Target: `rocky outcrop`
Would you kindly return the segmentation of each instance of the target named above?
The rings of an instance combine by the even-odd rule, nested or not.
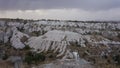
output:
[[[50,54],[55,54],[55,56],[59,58],[59,57],[64,59],[65,58],[72,58],[76,59],[76,54],[77,53],[78,54],[77,57],[80,56],[87,58],[91,57],[92,56],[96,56],[97,54],[97,57],[100,56],[100,58],[104,56],[111,56],[112,52],[117,53],[119,52],[120,38],[120,23],[118,22],[114,22],[110,21],[106,22],[100,21],[73,21],[47,20],[21,20],[17,19],[13,20],[9,20],[5,19],[7,20],[0,20],[0,46],[5,45],[4,48],[6,45],[14,47],[17,51],[17,49],[21,49],[24,50],[24,48],[27,44],[28,45],[35,50],[33,51],[40,52],[45,52],[45,53],[50,51]],[[94,59],[94,57],[91,58]],[[8,48],[10,48],[9,46]],[[73,52],[77,52],[75,53]],[[116,51],[117,49],[117,52]]]
[[[25,45],[22,41],[21,39],[24,37],[28,37],[26,38],[30,37],[28,35],[18,31],[17,28],[13,28],[14,30],[13,29],[13,34],[10,40],[12,44],[13,47],[17,49],[22,49],[26,46]]]
[[[54,31],[50,31],[45,34],[42,36],[36,37],[32,37],[34,38],[29,39],[28,44],[30,47],[35,49],[35,51],[44,52],[45,50],[45,52],[50,50],[54,52],[54,53],[58,52],[59,54],[58,53],[57,57],[61,56],[65,54],[69,54],[70,53],[70,49],[68,47],[73,45],[71,44],[75,44],[80,46],[85,47],[84,41],[85,42],[80,34],[72,32],[66,31],[56,30],[52,30]]]

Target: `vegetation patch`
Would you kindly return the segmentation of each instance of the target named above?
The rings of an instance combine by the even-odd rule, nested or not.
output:
[[[45,55],[41,53],[28,52],[25,57],[24,61],[29,64],[39,64],[37,63],[41,62],[45,61]]]

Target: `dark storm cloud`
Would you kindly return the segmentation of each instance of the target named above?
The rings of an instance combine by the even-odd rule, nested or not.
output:
[[[0,0],[0,10],[27,10],[42,9],[56,9],[71,8],[83,9],[90,10],[103,10],[115,8],[119,8],[120,6],[120,0]]]

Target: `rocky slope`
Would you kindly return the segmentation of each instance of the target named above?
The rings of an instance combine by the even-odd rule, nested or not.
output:
[[[120,22],[116,22],[108,21],[110,22],[98,21],[69,21],[51,20],[32,20],[14,19],[1,19],[0,22],[0,41],[1,47],[0,49],[2,49],[2,47],[7,48],[5,47],[11,46],[17,50],[19,50],[19,49],[24,51],[25,46],[29,46],[31,49],[32,47],[31,51],[39,53],[45,53],[46,55],[53,54],[55,59],[76,59],[76,57],[81,58],[82,58],[87,61],[85,62],[96,63],[101,63],[96,61],[106,61],[106,63],[119,63],[119,61],[115,61],[113,58],[117,56],[119,56],[120,46]],[[75,52],[78,56],[79,54],[79,57],[75,55]],[[105,57],[106,59],[103,58]],[[4,52],[4,49],[3,50]]]

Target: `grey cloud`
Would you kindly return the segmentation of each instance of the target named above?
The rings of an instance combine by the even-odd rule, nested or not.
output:
[[[79,9],[92,10],[103,10],[116,8],[120,8],[120,0],[0,0],[0,10],[27,10],[42,9],[58,9],[69,8],[67,9],[71,8],[69,9],[75,8]]]

